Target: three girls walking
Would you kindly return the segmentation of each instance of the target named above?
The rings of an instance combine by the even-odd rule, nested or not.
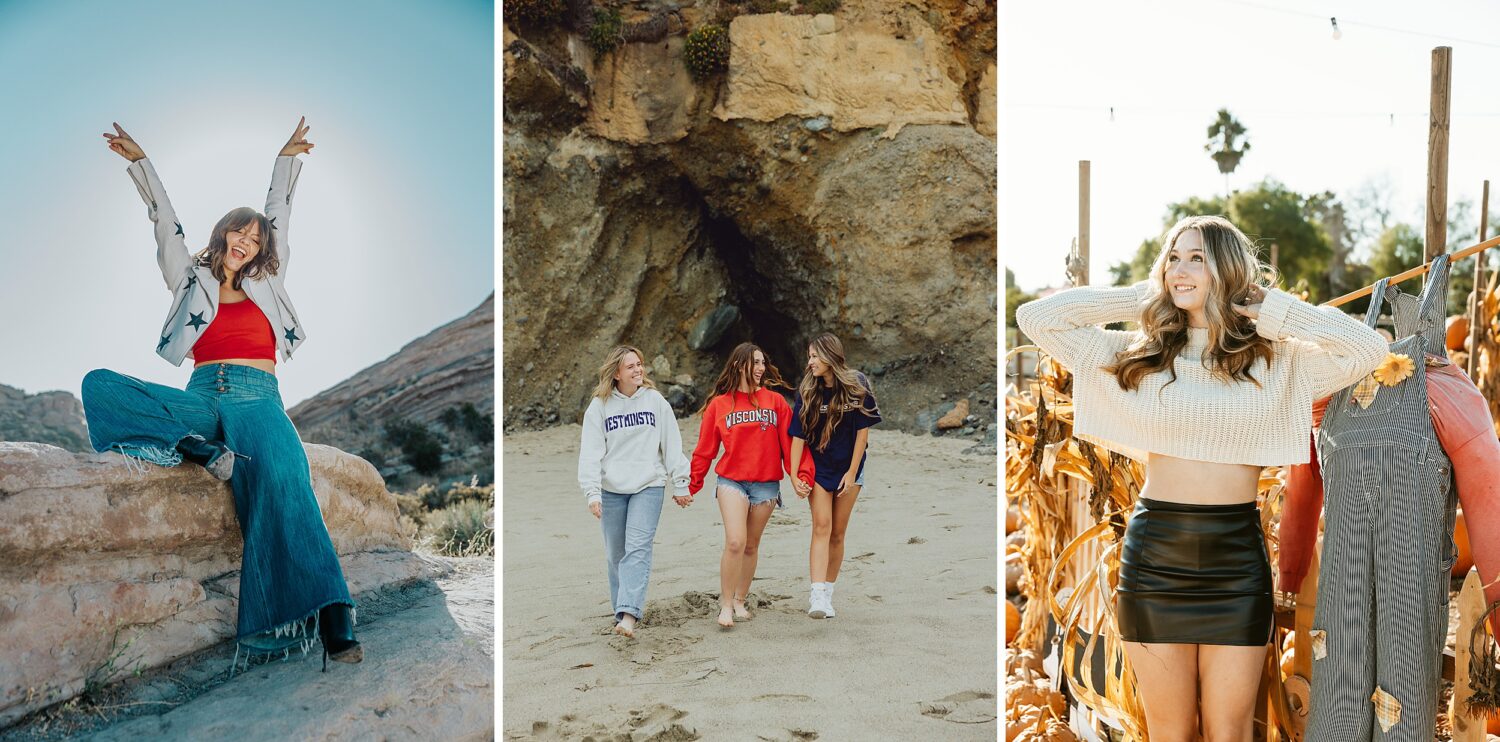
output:
[[[781,505],[779,486],[784,472],[801,498],[811,498],[814,523],[809,574],[815,583],[809,616],[832,617],[831,596],[843,550],[843,537],[860,485],[867,428],[880,420],[867,379],[845,366],[842,346],[833,335],[822,335],[809,346],[809,361],[793,407],[772,387],[790,388],[760,347],[744,342],[731,352],[704,407],[699,438],[689,464],[681,452],[679,433],[673,411],[644,376],[640,351],[623,345],[610,352],[600,370],[600,385],[585,415],[578,478],[594,514],[603,521],[611,596],[618,633],[632,637],[643,606],[663,485],[672,478],[679,507],[690,506],[718,452],[716,497],[725,533],[720,559],[720,610],[716,620],[725,630],[753,617],[745,603],[757,567],[759,544],[773,510]]]

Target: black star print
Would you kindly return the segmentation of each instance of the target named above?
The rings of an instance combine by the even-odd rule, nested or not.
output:
[[[172,333],[168,333],[166,336],[162,336],[159,343],[157,347],[157,351],[159,351],[165,347],[168,343]]]
[[[195,285],[197,280],[195,275],[190,274],[186,286],[187,288],[191,288]]]
[[[190,319],[187,323],[187,326],[191,326],[196,330],[202,326],[210,323],[204,321],[202,317],[203,313],[192,313]]]
[[[278,229],[276,225],[276,217],[270,217],[269,220],[270,225],[273,230]]]
[[[185,236],[183,230],[179,222],[174,222],[176,229],[176,236]]]
[[[288,341],[294,343],[301,339],[297,337],[296,333],[296,329],[297,328],[293,327],[286,330],[285,336]]]

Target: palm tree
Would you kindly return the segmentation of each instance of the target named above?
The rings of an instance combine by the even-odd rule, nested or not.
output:
[[[1209,142],[1205,145],[1205,149],[1217,164],[1219,171],[1224,174],[1226,186],[1226,198],[1230,196],[1228,175],[1235,170],[1241,159],[1250,150],[1250,144],[1245,136],[1248,130],[1231,115],[1229,111],[1221,108],[1217,113],[1217,117],[1208,129]]]

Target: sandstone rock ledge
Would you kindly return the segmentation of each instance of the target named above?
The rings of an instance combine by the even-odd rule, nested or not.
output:
[[[78,695],[89,683],[97,686],[144,669],[150,669],[229,639],[234,633],[241,542],[229,487],[195,466],[135,471],[117,454],[76,454],[45,444],[0,442],[0,671],[0,728],[29,712]],[[307,444],[314,489],[353,595],[433,575],[432,564],[411,552],[411,543],[399,530],[396,502],[370,463],[334,448]]]

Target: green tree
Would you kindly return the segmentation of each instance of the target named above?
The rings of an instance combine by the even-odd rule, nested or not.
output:
[[[1015,313],[1017,307],[1036,298],[1034,294],[1023,291],[1016,285],[1013,271],[1007,267],[1005,272],[1006,290],[1006,327],[1016,328]]]
[[[1299,291],[1307,291],[1311,300],[1318,302],[1329,297],[1325,278],[1332,249],[1318,217],[1318,210],[1324,205],[1319,199],[1304,197],[1270,178],[1249,188],[1235,192],[1231,197],[1190,198],[1168,205],[1161,234],[1142,243],[1130,263],[1117,264],[1110,269],[1117,284],[1134,282],[1146,278],[1160,251],[1165,232],[1179,220],[1188,216],[1214,214],[1225,216],[1258,244],[1258,258],[1269,263],[1272,243],[1278,246],[1278,268],[1284,287]]]
[[[1399,223],[1387,228],[1377,239],[1372,249],[1369,264],[1375,279],[1392,276],[1418,265],[1422,262],[1424,251],[1424,236],[1409,224]],[[1417,284],[1409,280],[1402,288],[1409,291],[1414,289]]]
[[[1209,140],[1205,145],[1205,149],[1216,163],[1219,170],[1225,176],[1226,196],[1230,193],[1228,176],[1236,169],[1242,158],[1250,149],[1246,127],[1232,116],[1228,110],[1220,108],[1214,121],[1208,128],[1207,135]]]

